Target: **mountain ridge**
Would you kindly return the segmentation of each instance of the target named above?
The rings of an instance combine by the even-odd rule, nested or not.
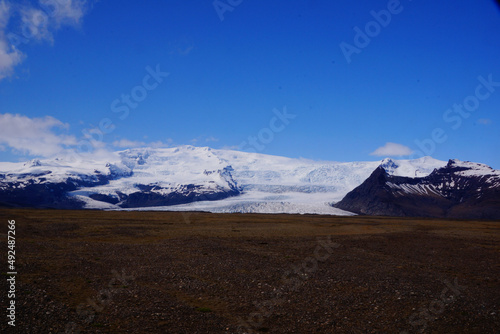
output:
[[[389,175],[383,168],[379,167],[359,186],[352,190],[339,202],[333,205],[338,208],[359,214],[373,215],[412,216],[444,218],[483,219],[500,219],[500,172],[480,163],[476,163],[451,159],[446,165],[435,170],[427,176],[420,178],[401,177]]]
[[[0,163],[0,201],[7,205],[67,208],[122,209],[199,210],[218,212],[264,212],[346,214],[351,214],[334,208],[328,203],[342,200],[345,194],[363,182],[378,165],[387,164],[389,172],[395,175],[425,176],[437,167],[443,166],[445,162],[428,157],[411,161],[386,159],[381,161],[347,162],[316,161],[229,150],[219,150],[205,147],[182,146],[173,148],[140,148],[116,152],[108,160],[86,160],[76,163],[59,158],[42,160],[32,160],[26,163]],[[25,187],[35,191],[41,196],[30,198]],[[39,202],[45,192],[47,200]]]

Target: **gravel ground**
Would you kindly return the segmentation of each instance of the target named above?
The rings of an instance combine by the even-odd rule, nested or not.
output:
[[[16,220],[16,327],[9,326],[6,315],[0,323],[0,333],[338,333],[500,333],[500,267],[499,222],[405,219],[385,217],[338,217],[289,215],[195,214],[80,211],[0,210],[1,228],[0,256],[3,276],[0,295],[2,309],[6,309],[10,300],[7,296],[7,220]]]

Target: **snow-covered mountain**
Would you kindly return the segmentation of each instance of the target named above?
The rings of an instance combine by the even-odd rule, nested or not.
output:
[[[381,161],[357,162],[337,162],[315,161],[228,150],[221,150],[204,147],[182,146],[174,148],[153,149],[149,148],[134,149],[113,153],[104,160],[68,161],[63,158],[48,160],[33,160],[26,163],[0,163],[0,204],[14,206],[77,208],[161,210],[202,210],[216,212],[307,213],[338,214],[351,214],[331,206],[332,202],[340,201],[347,193],[363,183],[379,165],[391,176],[426,177],[435,169],[445,166],[446,162],[427,157],[414,160],[399,160],[385,159]]]
[[[346,195],[343,200],[334,205],[338,208],[361,214],[401,216],[418,216],[481,219],[500,219],[500,171],[491,168],[483,164],[456,160],[450,160],[447,165],[434,171],[429,176],[417,178],[401,177],[388,174],[384,168],[378,167],[366,181]]]

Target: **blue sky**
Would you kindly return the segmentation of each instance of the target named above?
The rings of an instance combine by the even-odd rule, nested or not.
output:
[[[380,159],[388,156],[404,158],[428,155],[444,160],[451,158],[481,162],[500,170],[500,37],[500,11],[493,0],[459,1],[394,0],[386,1],[319,0],[255,1],[240,0],[90,1],[60,0],[26,1],[0,0],[0,161],[20,161],[36,156],[47,157],[68,150],[105,152],[139,146],[163,147],[190,144],[320,160],[351,161]]]

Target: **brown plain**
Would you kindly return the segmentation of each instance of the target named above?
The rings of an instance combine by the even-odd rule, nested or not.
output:
[[[343,217],[312,215],[215,214],[205,213],[69,211],[53,210],[1,209],[0,214],[1,223],[0,256],[3,276],[0,295],[2,308],[7,307],[7,220],[16,220],[16,328],[9,327],[5,315],[0,323],[0,333],[162,333],[398,333],[402,332],[449,333],[500,333],[500,222],[359,216]],[[326,259],[312,263],[319,240],[329,239],[339,245]],[[447,303],[441,302],[444,289],[455,284],[461,287],[457,292],[447,288]],[[292,286],[287,279],[293,276],[298,284]],[[294,269],[302,274],[294,276]]]

